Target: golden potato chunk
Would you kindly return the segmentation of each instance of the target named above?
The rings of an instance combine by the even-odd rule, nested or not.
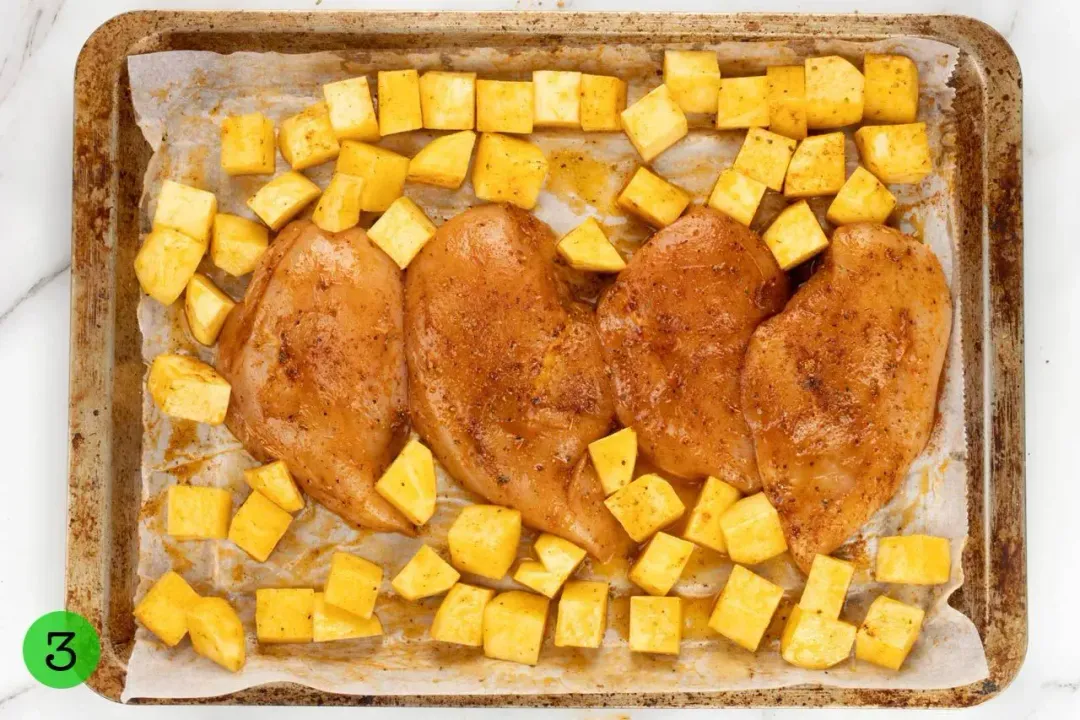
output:
[[[228,538],[235,544],[259,562],[265,562],[287,530],[292,521],[292,516],[258,491],[253,491],[235,514],[229,527]]]
[[[247,206],[265,223],[273,230],[278,231],[321,194],[320,187],[300,173],[291,171],[277,176],[257,191],[247,202]]]
[[[687,119],[666,85],[660,85],[631,105],[620,114],[623,129],[645,163],[650,162],[662,152],[684,137],[688,131]]]
[[[665,50],[663,72],[664,85],[670,89],[672,97],[684,112],[713,113],[717,111],[717,101],[721,83],[721,76],[716,52],[710,51]]]
[[[582,73],[574,71],[534,71],[532,76],[534,95],[534,125],[544,127],[579,128],[581,124],[580,115]]]
[[[331,123],[330,113],[326,102],[318,102],[306,108],[299,113],[283,120],[278,135],[278,143],[283,157],[294,171],[300,171],[334,159],[338,156],[340,149],[339,141]]]
[[[631,651],[638,652],[675,655],[679,654],[682,630],[682,610],[680,597],[633,596],[630,600],[629,643]]]
[[[896,199],[884,184],[862,166],[858,166],[841,188],[829,206],[826,218],[835,225],[841,225],[862,222],[884,223],[896,205]]]
[[[801,200],[784,209],[775,219],[763,235],[763,239],[773,254],[779,266],[784,270],[789,270],[816,255],[828,246],[828,239],[821,228],[816,217],[805,200]]]
[[[709,477],[704,484],[690,515],[683,533],[685,539],[721,553],[727,553],[727,547],[720,521],[721,516],[741,497],[739,491],[729,484],[714,477]]]
[[[791,664],[805,669],[820,670],[830,668],[848,658],[856,637],[856,626],[795,605],[788,618],[781,637],[781,654],[784,660]]]
[[[851,563],[825,555],[817,554],[814,559],[798,605],[806,611],[817,612],[831,618],[839,618],[855,568]]]
[[[561,578],[560,583],[566,580],[574,572],[584,559],[586,555],[585,550],[567,540],[548,533],[542,533],[535,542],[533,547],[538,559],[547,571]]]
[[[335,233],[343,231],[358,225],[361,211],[361,200],[365,183],[363,178],[336,172],[332,176],[328,186],[319,199],[312,216],[313,223],[326,232]]]
[[[384,136],[423,128],[423,120],[419,76],[414,68],[394,71],[378,71],[378,109],[380,134]]]
[[[731,167],[720,173],[708,201],[708,206],[726,214],[742,224],[749,226],[752,222],[767,188],[765,184],[749,177]]]
[[[475,647],[480,647],[483,643],[483,624],[485,607],[495,595],[495,591],[488,588],[477,587],[458,582],[451,588],[439,607],[433,620],[430,632],[433,640]]]
[[[195,273],[189,282],[185,294],[185,314],[190,331],[197,341],[208,346],[214,343],[228,315],[235,306],[235,302],[227,295],[215,286],[209,278],[199,273]]]
[[[211,660],[232,672],[238,672],[244,665],[246,656],[244,628],[236,612],[225,599],[214,597],[198,598],[187,608],[187,624],[193,648],[196,653]]]
[[[638,216],[655,227],[665,227],[678,219],[689,204],[690,197],[684,190],[656,175],[644,167],[639,167],[626,187],[618,197],[617,202],[620,207]]]
[[[593,217],[588,217],[586,221],[569,232],[558,243],[557,250],[570,266],[579,270],[595,272],[617,272],[625,268],[626,264],[616,249],[608,240],[601,226]]]
[[[786,551],[787,546],[778,514],[763,492],[736,501],[721,517],[720,523],[729,555],[733,562],[750,565],[761,563]]]
[[[753,179],[765,184],[770,189],[780,192],[793,153],[796,147],[796,142],[789,138],[761,128],[751,128],[748,132],[743,144],[733,164],[733,169]]]
[[[223,422],[227,411],[231,389],[227,381],[210,366],[194,358],[178,355],[164,354],[156,357],[152,363],[148,377],[148,389],[155,404],[162,412],[173,417],[215,425]]]
[[[379,618],[374,614],[369,618],[365,619],[329,604],[325,600],[325,593],[315,592],[313,605],[312,640],[316,642],[323,642],[373,637],[383,635],[383,629]]]
[[[470,129],[436,138],[420,150],[410,161],[407,180],[452,189],[459,189],[467,175],[472,153],[476,140],[476,134]]]
[[[845,135],[840,132],[808,136],[799,144],[791,158],[787,171],[784,188],[785,195],[790,198],[801,198],[837,194],[845,182]]]
[[[925,614],[921,608],[905,604],[882,595],[872,602],[862,625],[858,630],[855,642],[855,654],[857,659],[872,663],[893,670],[899,670],[912,648],[920,632]]]
[[[769,126],[770,120],[768,99],[769,95],[769,85],[767,76],[729,78],[721,79],[717,104],[717,115],[716,128],[721,129],[733,129]]]
[[[146,294],[165,305],[170,305],[178,299],[196,270],[207,248],[206,243],[174,230],[166,228],[155,228],[145,238],[136,256],[134,263],[135,272],[141,287]]]
[[[379,125],[367,77],[362,76],[322,85],[322,90],[329,113],[329,121],[338,140],[350,139],[372,142],[380,140]]]
[[[385,212],[395,200],[403,195],[404,187],[410,164],[409,158],[376,146],[355,141],[344,141],[336,166],[336,172],[362,177],[365,185],[361,196],[361,210],[371,212]]]
[[[784,594],[783,589],[740,565],[735,565],[724,588],[720,594],[709,619],[709,627],[738,645],[751,652],[756,651]]]
[[[376,491],[416,525],[424,525],[435,512],[436,500],[436,479],[434,461],[431,451],[414,437],[406,445],[380,479],[376,485]]]
[[[404,270],[420,250],[435,234],[436,228],[423,211],[410,199],[404,196],[397,198],[368,231],[369,238],[397,263]]]
[[[167,534],[181,540],[202,539],[221,539],[227,536],[232,503],[232,496],[226,489],[185,485],[176,485],[168,488],[167,497]]]
[[[533,560],[523,560],[519,565],[513,576],[514,581],[549,598],[553,598],[562,586],[564,579],[555,574],[548,571],[541,562]]]
[[[476,85],[476,129],[481,132],[521,134],[531,133],[533,129],[534,115],[534,94],[532,82],[513,82],[484,80],[480,79]]]
[[[574,581],[566,584],[558,605],[554,643],[556,647],[569,647],[596,648],[600,647],[606,629],[609,586],[607,582]]]
[[[880,582],[921,585],[930,585],[948,583],[951,575],[951,566],[950,543],[948,538],[923,535],[885,537],[880,539],[876,558],[875,579]]]
[[[391,585],[397,593],[408,600],[414,601],[423,598],[441,594],[448,591],[460,578],[460,574],[428,545],[423,545],[395,577],[391,580]]]
[[[656,532],[678,519],[685,512],[685,507],[670,484],[659,475],[649,474],[640,477],[623,487],[605,500],[605,504],[635,542],[643,542]]]
[[[448,130],[471,130],[475,125],[476,89],[476,73],[466,72],[433,72],[425,72],[419,81],[422,114],[424,127],[429,129]]]
[[[801,140],[807,136],[807,124],[805,82],[805,68],[801,65],[768,67],[766,71],[767,89],[767,99],[769,111],[769,131],[796,140]]]
[[[483,614],[483,645],[485,657],[533,665],[537,663],[545,629],[549,600],[542,596],[521,591],[508,591],[500,594],[486,604]]]
[[[632,428],[625,428],[589,444],[589,454],[594,467],[600,479],[605,496],[608,496],[629,484],[632,478],[637,456],[637,434]]]
[[[865,79],[863,120],[868,122],[885,123],[911,123],[916,120],[919,101],[919,79],[917,67],[912,59],[898,55],[888,55],[868,54],[864,56],[864,71]]]
[[[168,180],[164,180],[161,186],[153,219],[153,227],[170,229],[184,234],[201,242],[205,250],[217,208],[217,199],[213,193]]]
[[[618,131],[622,129],[620,115],[626,105],[627,84],[618,77],[582,74],[581,79],[580,119],[582,131]]]
[[[261,493],[285,511],[292,513],[299,511],[304,507],[304,499],[284,461],[277,461],[257,467],[244,469],[244,478],[246,482],[252,489]]]
[[[477,198],[494,202],[505,201],[527,210],[535,206],[548,171],[548,162],[541,149],[528,141],[492,133],[484,133],[480,139],[472,176],[473,189]]]
[[[917,184],[933,170],[925,122],[901,125],[865,126],[855,132],[855,140],[862,162],[868,170],[883,182],[889,184]]]
[[[861,72],[847,60],[838,56],[808,58],[805,62],[805,82],[807,126],[811,129],[828,129],[842,127],[860,122],[863,116],[864,96],[864,78]]]
[[[452,524],[447,537],[452,563],[459,570],[476,574],[494,580],[501,579],[507,573],[514,561],[521,533],[521,514],[518,510],[492,505],[472,505],[464,508]]]
[[[213,263],[230,275],[238,277],[252,272],[268,246],[269,237],[267,228],[257,222],[235,215],[219,213],[215,216],[210,247],[210,256]]]
[[[373,562],[347,552],[336,552],[332,555],[330,572],[324,590],[326,602],[364,619],[371,618],[382,580],[383,572],[382,568]]]
[[[260,112],[226,117],[222,123],[220,140],[221,144],[220,161],[222,169],[231,176],[255,174],[271,174],[275,171],[276,158],[275,135],[273,122]]]
[[[170,570],[159,578],[135,607],[133,613],[136,619],[166,645],[172,647],[179,643],[187,633],[187,611],[201,596],[177,573]]]
[[[313,638],[314,590],[309,588],[293,588],[277,589],[264,588],[256,590],[256,633],[259,643],[288,643],[311,642]]]
[[[679,579],[693,552],[695,546],[691,543],[663,532],[658,532],[649,542],[630,569],[629,579],[651,595],[662,596],[667,594]]]

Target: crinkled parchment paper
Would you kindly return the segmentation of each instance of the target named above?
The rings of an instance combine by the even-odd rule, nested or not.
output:
[[[929,610],[922,635],[901,673],[892,673],[852,659],[826,672],[803,671],[783,663],[778,652],[778,631],[803,582],[786,555],[754,569],[788,589],[784,605],[757,654],[747,653],[705,627],[711,601],[726,579],[731,563],[707,550],[698,550],[675,592],[686,599],[684,641],[678,658],[629,653],[627,561],[585,566],[579,575],[611,580],[614,594],[604,647],[594,651],[557,648],[548,639],[536,668],[485,659],[479,651],[430,642],[426,633],[439,598],[407,604],[390,591],[389,580],[424,541],[444,550],[446,529],[461,506],[475,500],[441,474],[439,510],[419,539],[357,531],[309,501],[267,563],[256,563],[228,541],[178,541],[164,534],[164,496],[170,484],[185,483],[229,488],[237,507],[247,493],[240,471],[254,463],[227,430],[168,419],[145,398],[138,596],[165,570],[178,570],[202,593],[226,596],[238,609],[249,631],[247,666],[234,675],[195,655],[187,641],[171,650],[139,628],[123,698],[215,696],[270,681],[292,681],[328,691],[358,694],[434,694],[695,691],[777,687],[806,683],[873,688],[945,688],[973,682],[988,676],[984,653],[974,625],[946,602],[963,581],[959,560],[967,532],[966,474],[958,296],[954,289],[955,317],[936,433],[897,496],[840,552],[859,567],[843,618],[860,623],[869,602],[883,591]],[[136,117],[155,153],[146,176],[141,221],[147,231],[160,181],[169,178],[215,191],[222,211],[251,216],[243,202],[267,177],[228,178],[219,168],[219,124],[226,115],[259,109],[277,120],[318,99],[324,82],[396,68],[473,70],[487,77],[513,79],[539,68],[571,68],[628,78],[631,102],[658,82],[662,46],[611,45],[513,51],[448,47],[413,52],[379,51],[294,55],[239,53],[172,52],[131,57],[129,67]],[[917,59],[923,84],[920,116],[928,121],[936,173],[918,186],[898,187],[900,226],[933,246],[951,280],[957,271],[950,227],[955,146],[950,111],[952,92],[947,86],[958,50],[937,42],[918,39],[857,43],[824,40],[799,43],[728,43],[715,46],[725,75],[756,74],[769,64],[797,62],[809,55],[838,53],[857,60],[867,51],[903,53]],[[354,551],[383,565],[387,579],[376,610],[386,630],[382,639],[260,647],[254,637],[253,608],[256,587],[323,586],[332,551]],[[649,234],[646,227],[615,210],[614,197],[640,161],[622,133],[538,132],[531,137],[547,152],[552,170],[536,213],[560,234],[593,214],[622,249],[632,251]],[[950,584],[931,588],[889,587],[874,584],[870,567],[877,536],[921,532],[952,538],[954,571]],[[744,133],[713,131],[702,117],[692,119],[692,133],[654,163],[656,170],[704,201],[718,173],[732,162]],[[197,345],[185,329],[180,302],[168,308],[144,297],[139,309],[144,361],[166,351],[188,353],[212,362],[214,351]],[[437,223],[476,202],[468,182],[458,192],[411,184],[405,190]],[[426,132],[387,137],[382,144],[410,155],[432,137]],[[205,260],[203,270],[237,299],[246,281],[227,278]],[[784,201],[771,193],[757,219],[765,226]],[[328,163],[308,173],[324,187],[332,168]],[[853,168],[858,154],[849,140],[848,161]],[[822,216],[828,198],[810,201]],[[522,556],[531,542],[531,532],[523,539]],[[586,296],[602,288],[581,287]]]

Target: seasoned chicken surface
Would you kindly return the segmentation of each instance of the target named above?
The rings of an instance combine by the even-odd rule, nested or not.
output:
[[[603,504],[602,488],[586,457],[588,443],[606,434],[614,421],[613,400],[590,308],[572,299],[554,264],[555,239],[548,228],[528,213],[508,206],[488,205],[468,210],[443,224],[407,270],[405,331],[410,383],[410,407],[414,424],[448,472],[467,488],[490,501],[521,510],[524,523],[574,541],[604,561],[626,543],[626,535]]]
[[[699,208],[654,235],[633,257],[598,306],[599,329],[606,359],[613,373],[619,420],[637,432],[640,447],[658,468],[669,474],[690,480],[714,476],[748,493],[761,487],[753,447],[740,404],[739,379],[747,342],[760,322],[781,310],[789,294],[788,280],[761,239],[751,230],[715,210]]]
[[[411,523],[373,490],[375,483],[403,443],[407,430],[407,381],[403,336],[403,285],[398,267],[358,229],[335,234],[325,233],[306,220],[295,222],[283,229],[262,258],[242,303],[231,313],[220,335],[218,369],[233,386],[226,424],[248,450],[260,460],[283,459],[307,494],[352,524],[382,531],[413,532]]]
[[[951,298],[945,277],[932,249],[895,230],[876,224],[844,226],[836,231],[818,272],[796,293],[782,313],[760,325],[751,340],[742,377],[743,406],[753,437],[765,491],[779,513],[796,564],[807,572],[815,553],[828,554],[837,548],[894,495],[912,463],[928,441],[934,419],[939,383],[951,328]]]

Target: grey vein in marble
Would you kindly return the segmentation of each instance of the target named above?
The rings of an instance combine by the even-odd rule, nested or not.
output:
[[[70,259],[68,259],[63,266],[51,271],[46,275],[37,281],[23,294],[19,297],[8,307],[0,313],[0,326],[24,303],[30,300],[40,291],[71,267]]]
[[[4,102],[16,84],[23,69],[36,51],[44,42],[50,31],[55,24],[65,0],[39,0],[28,19],[25,14],[19,19],[18,27],[26,28],[23,35],[16,37],[11,47],[7,49],[0,65],[0,103]]]

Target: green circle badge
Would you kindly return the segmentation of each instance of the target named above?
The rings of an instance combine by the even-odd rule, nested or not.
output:
[[[95,671],[100,659],[101,649],[99,636],[94,627],[81,615],[65,611],[58,611],[45,614],[36,620],[27,631],[23,644],[23,654],[25,665],[34,678],[43,685],[57,689],[72,688],[84,682]]]

